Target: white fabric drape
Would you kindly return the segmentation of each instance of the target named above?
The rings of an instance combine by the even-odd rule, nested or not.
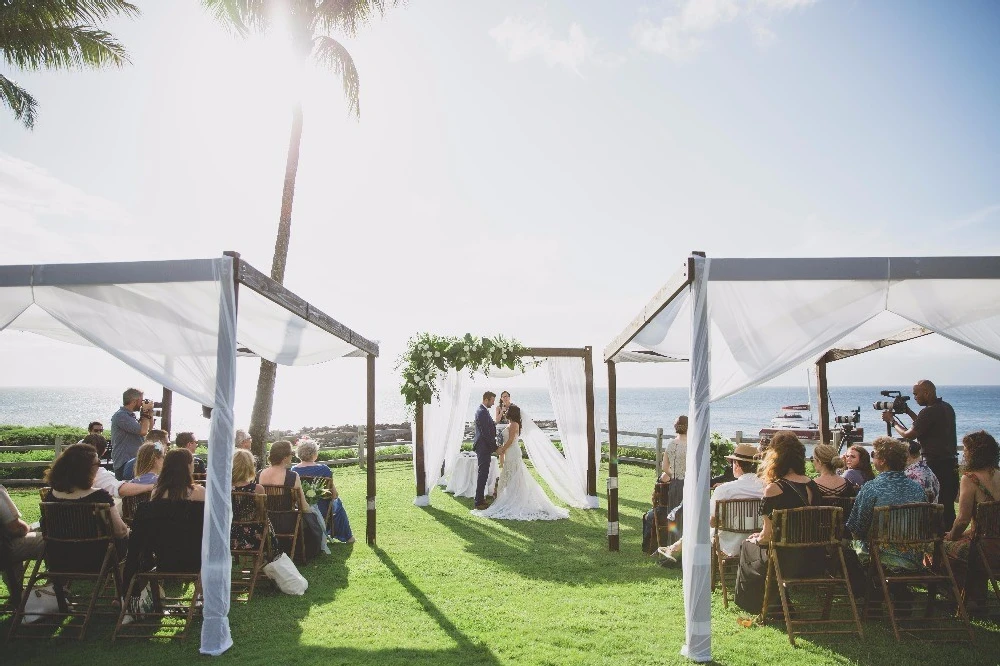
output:
[[[690,372],[689,434],[683,499],[685,516],[685,529],[682,550],[682,573],[685,615],[685,642],[680,653],[695,662],[711,661],[711,566],[709,522],[710,464],[710,401],[712,352],[708,322],[708,308],[712,307],[709,298],[707,276],[710,270],[710,261],[701,257],[694,257],[695,274],[691,290],[692,315],[691,320],[691,336],[692,342]]]
[[[569,480],[575,488],[572,499],[560,497],[573,506],[584,508],[598,508],[598,497],[586,494],[589,459],[588,424],[585,364],[584,359],[579,357],[553,357],[547,361],[550,396],[563,450]],[[581,490],[584,504],[578,503],[580,498]],[[595,460],[599,459],[599,451],[595,451]]]
[[[574,469],[548,436],[534,423],[526,412],[522,410],[522,427],[521,438],[524,443],[528,456],[538,473],[546,482],[557,497],[571,506],[585,509],[592,508],[590,500],[586,493],[586,465],[584,469],[584,479],[582,485]]]
[[[208,446],[208,471],[206,487],[206,501],[202,548],[203,618],[200,650],[202,654],[218,656],[233,646],[228,617],[231,599],[231,558],[230,547],[232,472],[232,444],[235,432],[234,419],[236,357],[236,310],[232,260],[226,258],[217,260],[218,278],[218,330],[215,363],[216,382]]]
[[[414,504],[418,506],[428,506],[432,489],[441,477],[442,464],[448,461],[449,467],[460,451],[465,425],[465,416],[468,410],[471,390],[471,379],[467,373],[450,369],[440,385],[439,396],[432,404],[423,405],[423,427],[425,482],[426,494],[415,498]],[[414,442],[416,439],[415,422],[410,426]],[[416,475],[415,458],[414,471]]]

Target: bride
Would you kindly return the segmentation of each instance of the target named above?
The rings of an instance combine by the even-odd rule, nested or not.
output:
[[[522,425],[521,409],[512,403],[507,410],[508,425],[505,442],[498,450],[499,461],[502,468],[499,479],[498,495],[495,501],[485,510],[473,510],[472,514],[480,517],[509,520],[522,520],[527,521],[564,519],[569,517],[569,510],[555,506],[529,472],[524,462],[519,441]]]

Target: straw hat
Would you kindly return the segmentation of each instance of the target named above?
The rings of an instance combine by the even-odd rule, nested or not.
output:
[[[728,460],[734,460],[744,462],[759,462],[760,453],[757,447],[750,444],[740,443],[735,446],[733,453],[724,457]]]

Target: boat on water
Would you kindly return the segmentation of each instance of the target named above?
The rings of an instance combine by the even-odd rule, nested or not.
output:
[[[778,431],[785,430],[793,432],[798,438],[804,442],[818,443],[821,439],[819,424],[812,418],[811,405],[805,404],[783,406],[777,415],[772,418],[769,427],[761,428],[759,432],[759,437],[770,439]],[[863,442],[864,428],[853,428],[850,434],[849,441],[844,443],[854,443]]]

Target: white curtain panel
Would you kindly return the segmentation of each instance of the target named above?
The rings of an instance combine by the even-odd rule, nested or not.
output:
[[[4,329],[32,304],[33,300],[30,286],[25,286],[0,287],[0,330]]]
[[[459,452],[461,445],[471,389],[471,378],[465,373],[450,369],[440,385],[439,397],[431,403],[423,406],[423,427],[426,494],[415,498],[414,505],[427,507],[431,490],[441,477],[442,464],[447,460],[451,461]],[[410,426],[414,442],[416,439],[415,422]],[[416,469],[414,456],[414,473],[416,479]]]
[[[547,434],[538,427],[526,412],[522,410],[522,429],[521,438],[530,459],[539,475],[543,478],[557,497],[571,506],[579,508],[593,508],[586,492],[585,481],[581,486],[576,474],[565,457],[555,446]]]
[[[708,315],[712,337],[711,397],[714,402],[750,387],[765,382],[811,359],[885,309],[888,283],[884,280],[799,280],[795,281],[710,281],[708,288]]]
[[[203,405],[214,405],[216,398],[216,359],[219,331],[218,314],[221,288],[218,281],[113,284],[89,284],[58,286],[34,286],[34,302],[63,325],[92,344],[106,351],[158,383]]]
[[[573,484],[583,492],[585,503],[581,508],[598,508],[598,497],[585,494],[589,459],[588,446],[585,361],[581,357],[552,357],[547,362],[550,397],[562,445],[567,471]],[[595,451],[595,460],[600,460],[599,451]],[[573,497],[575,502],[579,499],[578,491]],[[572,502],[572,506],[581,506]]]
[[[244,288],[239,292],[238,342],[263,358],[282,365],[301,366],[315,364],[342,357],[357,350],[353,345],[327,332],[248,288]]]
[[[930,329],[954,341],[972,348],[994,359],[1000,359],[1000,280],[980,279],[917,279],[895,282],[890,285],[887,309],[917,324]]]

